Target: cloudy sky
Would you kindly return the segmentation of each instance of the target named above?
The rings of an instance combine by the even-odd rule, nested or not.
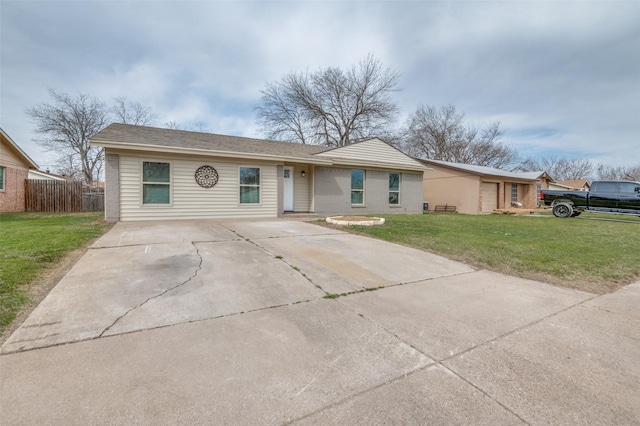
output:
[[[0,125],[44,170],[54,157],[32,141],[38,137],[24,109],[50,100],[47,88],[74,95],[82,92],[108,102],[119,95],[153,108],[158,117],[157,126],[173,120],[187,129],[201,123],[212,133],[259,137],[254,111],[265,85],[292,71],[313,71],[330,66],[349,68],[370,53],[400,75],[401,90],[394,95],[402,112],[399,124],[420,104],[439,106],[454,104],[472,122],[500,121],[505,134],[503,141],[516,147],[524,156],[565,156],[618,166],[633,166],[640,163],[640,1],[196,1],[1,1],[0,6],[1,48]]]

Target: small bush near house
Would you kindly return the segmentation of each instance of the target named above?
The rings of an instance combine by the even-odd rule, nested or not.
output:
[[[586,220],[582,218],[560,219],[548,217],[493,215],[425,214],[421,215],[385,215],[386,225],[381,227],[368,227],[350,226],[349,230],[397,243],[415,247],[474,265],[485,269],[598,294],[603,294],[640,280],[640,264],[638,257],[640,246],[640,223],[634,217],[625,222],[613,221],[609,219],[624,219],[617,216],[605,216],[604,220]]]
[[[70,252],[84,247],[91,241],[103,234],[111,226],[102,222],[103,213],[79,213],[75,214],[55,213],[7,213],[0,216],[0,335],[13,320],[22,307],[30,301],[29,285],[48,269],[53,267]]]

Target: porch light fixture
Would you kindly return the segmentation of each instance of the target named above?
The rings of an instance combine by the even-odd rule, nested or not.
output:
[[[301,172],[301,176],[304,177],[306,176],[306,173],[303,169]]]

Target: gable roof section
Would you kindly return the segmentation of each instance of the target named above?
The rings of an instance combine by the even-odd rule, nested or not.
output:
[[[225,157],[299,162],[320,165],[339,165],[366,166],[418,171],[430,170],[429,168],[378,139],[372,139],[347,146],[333,149],[323,146],[231,136],[167,129],[156,128],[114,123],[91,138],[91,143],[106,148],[172,153],[195,154]]]
[[[360,165],[364,166],[388,168],[391,166],[399,169],[417,171],[425,171],[432,170],[423,164],[381,140],[375,138],[320,152],[315,155],[319,157],[327,157],[332,159],[335,165]]]
[[[28,167],[34,169],[38,169],[38,165],[20,148],[2,128],[0,128],[0,137],[2,142]]]
[[[91,143],[108,148],[135,149],[145,151],[200,154],[240,158],[255,159],[305,161],[311,163],[330,164],[330,161],[321,159],[316,160],[312,154],[328,149],[323,146],[301,144],[213,134],[178,130],[138,126],[114,123],[98,133],[91,138]]]
[[[555,183],[557,183],[566,186],[570,188],[586,188],[590,187],[589,181],[585,179],[582,179],[578,180],[560,180]]]
[[[536,181],[539,177],[546,172],[510,172],[490,167],[449,162],[438,160],[431,160],[419,159],[419,161],[427,165],[437,165],[478,175],[521,180]]]

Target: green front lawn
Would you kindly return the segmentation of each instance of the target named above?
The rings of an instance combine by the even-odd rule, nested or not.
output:
[[[347,227],[351,230],[389,241],[416,247],[489,270],[600,294],[609,292],[640,279],[640,222],[634,221],[625,223],[610,221],[584,220],[576,218],[560,219],[552,217],[489,215],[437,214],[432,213],[421,215],[385,215],[386,225],[378,227]]]
[[[103,234],[110,226],[103,223],[103,213],[83,213],[77,214],[55,213],[11,213],[0,215],[0,334],[11,322],[22,307],[29,302],[28,284],[40,276],[46,268],[51,268],[69,252],[83,247],[89,242]]]

